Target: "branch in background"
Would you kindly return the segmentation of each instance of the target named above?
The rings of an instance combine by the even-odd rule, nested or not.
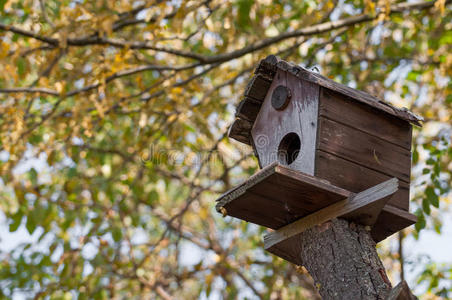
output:
[[[264,48],[287,39],[304,36],[310,36],[327,32],[344,27],[348,27],[371,21],[377,19],[379,15],[362,14],[334,21],[326,22],[306,27],[302,29],[290,32],[283,33],[277,36],[264,39],[240,49],[227,53],[210,56],[206,56],[196,53],[182,50],[156,46],[146,42],[132,42],[115,39],[111,39],[94,36],[75,38],[68,38],[66,42],[67,46],[107,45],[120,48],[141,49],[153,50],[182,57],[196,60],[203,64],[209,64],[228,61],[243,56],[247,54]],[[436,2],[441,0],[431,1],[409,2],[401,3],[391,6],[389,15],[416,10],[428,9],[434,6]],[[33,38],[57,47],[60,44],[58,39],[42,36],[36,33],[11,26],[0,24],[0,30],[10,31],[25,36]],[[452,0],[447,0],[446,4],[452,2]]]
[[[172,67],[170,66],[148,65],[139,66],[135,68],[123,70],[106,77],[105,82],[106,83],[110,82],[115,79],[136,74],[141,72],[148,71],[156,71],[173,70],[180,71],[195,68],[199,64],[189,64],[191,65],[179,66]],[[10,88],[0,89],[0,93],[41,93],[56,96],[62,95],[58,91],[46,88],[33,88],[17,87],[15,88]],[[99,87],[103,83],[99,82],[79,89],[72,90],[65,94],[64,97],[70,97],[80,93],[88,91]]]
[[[156,293],[162,298],[165,300],[173,300],[173,298],[169,293],[165,291],[161,285],[157,285],[155,289]]]
[[[0,94],[3,93],[37,93],[46,94],[54,96],[58,96],[61,94],[55,90],[50,89],[46,88],[35,88],[21,87],[17,87],[15,88],[8,88],[0,89]]]
[[[261,40],[259,42],[231,52],[214,56],[206,57],[200,62],[207,63],[227,61],[261,49],[290,38],[305,36],[309,36],[323,33],[344,27],[348,27],[377,19],[379,15],[372,16],[369,14],[362,14],[364,15],[353,16],[339,20],[322,23],[306,27],[302,29],[291,32],[284,33],[277,36]],[[433,7],[438,0],[436,1],[431,1],[427,2],[423,1],[410,3],[402,3],[391,6],[390,15],[397,13],[419,9],[427,9]],[[452,2],[451,0],[448,0],[447,3]]]
[[[42,14],[43,19],[53,28],[55,27],[54,23],[50,20],[47,14],[45,4],[45,0],[39,0],[39,2]]]

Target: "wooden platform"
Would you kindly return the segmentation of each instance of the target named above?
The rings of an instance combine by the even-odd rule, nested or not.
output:
[[[216,210],[222,214],[238,218],[242,220],[276,230],[317,211],[354,195],[355,194],[331,184],[327,181],[289,169],[277,163],[273,163],[260,171],[235,188],[222,195],[217,201]],[[416,222],[416,217],[405,211],[386,204],[381,211],[372,229],[372,236],[377,243],[394,233]]]
[[[264,249],[297,265],[303,265],[301,258],[300,251],[293,249],[298,249],[302,242],[304,232],[309,229],[317,225],[323,224],[335,218],[343,218],[358,224],[365,225],[373,228],[383,208],[389,199],[398,189],[398,182],[397,178],[393,178],[380,184],[328,206],[283,227],[264,236]]]
[[[349,197],[352,193],[344,189],[331,185],[327,181],[286,168],[276,163],[266,167],[235,188],[222,195],[218,200],[216,207],[217,211],[236,218],[273,229],[278,229],[292,222],[329,205]]]

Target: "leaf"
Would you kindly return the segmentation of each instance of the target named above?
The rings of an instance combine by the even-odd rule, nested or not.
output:
[[[17,60],[17,65],[18,73],[20,76],[21,77],[25,75],[26,69],[26,61],[23,57],[19,57]]]
[[[38,175],[37,171],[33,168],[31,168],[29,172],[30,179],[34,187],[35,186],[36,186],[38,182]]]
[[[19,210],[17,213],[12,216],[12,223],[10,223],[9,227],[9,231],[11,232],[15,232],[21,224],[23,216],[22,212]]]
[[[424,215],[421,211],[418,211],[416,214],[418,218],[418,220],[416,224],[415,225],[415,230],[419,232],[420,230],[424,229],[426,225],[426,221]]]
[[[428,215],[430,215],[431,210],[430,209],[430,203],[428,199],[427,198],[423,198],[422,203],[423,211]]]
[[[245,28],[249,27],[250,23],[250,14],[251,8],[254,2],[255,1],[247,0],[240,0],[237,2],[238,6],[238,23],[239,27],[244,28]]]
[[[149,194],[149,205],[152,205],[159,201],[159,195],[156,190],[152,190]]]
[[[439,208],[439,198],[437,194],[435,192],[433,187],[430,186],[426,188],[425,193],[428,200],[434,207]]]
[[[407,75],[407,80],[413,81],[417,81],[419,77],[419,76],[421,73],[417,71],[410,71]]]
[[[412,160],[413,164],[417,164],[419,160],[419,151],[418,153],[416,146],[413,152]]]
[[[33,211],[27,216],[26,227],[26,228],[30,235],[34,232],[37,226],[35,219],[33,215],[34,211]]]
[[[117,242],[121,241],[122,237],[122,230],[120,228],[116,227],[115,226],[112,230],[112,235],[115,242]]]

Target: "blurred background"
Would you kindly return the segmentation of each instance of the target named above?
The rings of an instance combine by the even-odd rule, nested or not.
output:
[[[451,1],[333,0],[320,1],[260,0],[209,1],[53,0],[0,0],[0,294],[3,298],[26,299],[315,299],[319,297],[309,275],[301,269],[263,251],[263,228],[219,215],[213,207],[218,196],[259,170],[251,148],[227,138],[227,131],[234,118],[235,109],[258,61],[271,53],[305,67],[316,67],[321,74],[341,83],[370,93],[398,107],[406,107],[425,118],[424,127],[414,129],[410,210],[418,216],[419,223],[379,243],[378,250],[394,285],[404,278],[420,299],[452,298],[451,134],[452,130],[452,21]]]

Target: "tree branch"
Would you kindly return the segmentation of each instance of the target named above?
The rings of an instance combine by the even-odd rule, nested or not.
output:
[[[326,22],[306,27],[302,29],[290,32],[286,32],[274,37],[267,38],[245,47],[231,52],[217,55],[209,56],[182,50],[156,46],[146,42],[131,42],[94,36],[67,39],[67,46],[107,45],[120,48],[128,47],[132,49],[144,49],[157,51],[196,60],[203,64],[208,64],[227,61],[267,47],[271,45],[291,38],[319,34],[345,27],[352,26],[377,19],[380,15],[363,14],[361,15],[353,16],[339,20]],[[421,10],[433,7],[437,1],[431,1],[407,2],[392,5],[390,9],[389,15],[415,10]],[[0,24],[0,30],[10,31],[24,36],[31,37],[54,46],[59,46],[59,39],[42,36],[36,33],[11,26]],[[452,0],[447,0],[446,4],[452,3]]]
[[[58,91],[46,88],[36,88],[20,87],[17,87],[13,88],[8,88],[0,89],[0,94],[3,93],[37,93],[46,94],[54,96],[59,96],[60,94]]]
[[[167,70],[180,71],[189,69],[194,68],[200,64],[190,64],[190,65],[170,67],[170,66],[149,65],[145,65],[134,68],[119,71],[105,78],[105,82],[107,83],[119,78],[136,74],[141,72],[148,71],[163,71]],[[12,88],[8,88],[0,89],[0,93],[39,93],[51,95],[55,96],[59,96],[60,94],[58,91],[46,88],[35,88],[17,87]],[[65,94],[65,97],[68,97],[97,88],[103,83],[100,82],[98,83],[92,84],[82,88],[73,90]]]

